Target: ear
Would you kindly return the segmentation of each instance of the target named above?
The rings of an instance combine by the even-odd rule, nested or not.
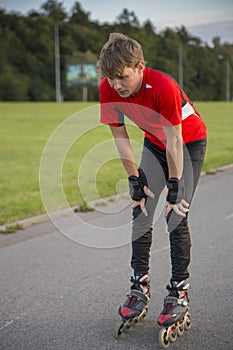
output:
[[[145,68],[145,64],[144,61],[140,61],[138,66],[139,72],[143,72]]]

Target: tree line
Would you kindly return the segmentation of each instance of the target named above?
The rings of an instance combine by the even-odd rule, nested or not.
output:
[[[55,82],[55,55],[54,26],[58,25],[59,30],[60,50],[61,90],[64,101],[77,100],[82,100],[82,87],[69,87],[66,83],[66,72],[67,64],[74,63],[92,63],[97,61],[101,48],[108,38],[111,32],[121,32],[139,41],[143,45],[145,59],[149,67],[163,71],[181,83],[192,100],[221,100],[232,99],[233,91],[233,78],[231,79],[233,63],[233,45],[229,43],[222,43],[219,37],[213,37],[211,45],[204,43],[200,38],[190,34],[184,26],[175,29],[167,28],[158,34],[155,27],[149,19],[141,25],[135,13],[124,8],[112,24],[106,23],[101,24],[90,19],[90,13],[84,10],[79,2],[75,2],[69,14],[64,8],[63,3],[56,0],[47,0],[38,11],[33,10],[26,15],[12,11],[8,12],[0,7],[0,101],[52,101],[56,99]],[[88,100],[98,101],[98,87],[89,87],[88,92]]]

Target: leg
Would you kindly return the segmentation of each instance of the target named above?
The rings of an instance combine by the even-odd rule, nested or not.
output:
[[[160,163],[159,159],[155,156],[155,152],[153,152],[144,146],[142,154],[141,162],[140,166],[145,174],[147,178],[149,188],[155,195],[155,199],[147,198],[146,207],[148,214],[147,218],[142,212],[136,217],[135,213],[133,213],[132,236],[132,256],[131,265],[137,275],[147,274],[149,270],[149,263],[150,249],[152,241],[152,235],[154,216],[155,209],[159,199],[159,197],[166,183],[166,179],[164,173],[164,171]],[[161,157],[165,158],[165,153],[163,150],[161,153]]]
[[[189,285],[186,280],[189,276],[188,268],[190,261],[190,246],[191,248],[190,236],[188,224],[188,215],[184,218],[180,217],[173,211],[171,211],[167,220],[168,226],[168,230],[170,234],[170,244],[171,252],[172,272],[171,285],[167,287],[169,291],[169,295],[165,298],[163,310],[158,318],[159,325],[167,327],[173,325],[174,323],[182,321],[184,327],[188,328],[190,324],[190,317],[188,313],[189,300],[188,295],[188,291]],[[185,198],[187,202],[191,203],[200,175],[204,159],[205,150],[206,146],[206,142],[203,140],[187,144],[184,148],[184,169],[183,174],[186,191]]]
[[[184,218],[180,217],[174,212],[172,210],[167,220],[168,226],[168,230],[170,234],[171,261],[172,263],[172,281],[181,281],[187,279],[189,276],[188,268],[190,261],[190,247],[191,249],[190,235],[188,223],[188,215]],[[198,141],[187,144],[184,148],[184,169],[183,174],[186,191],[186,201],[191,204],[198,182],[200,176],[205,154],[206,144],[205,140]]]
[[[131,265],[134,271],[134,275],[131,279],[132,284],[130,293],[127,296],[126,302],[120,307],[119,312],[120,315],[123,320],[139,317],[147,312],[147,304],[150,298],[150,278],[148,274],[149,268],[149,263],[150,249],[152,241],[152,232],[155,209],[159,199],[160,194],[166,183],[166,179],[164,175],[164,172],[160,163],[159,155],[155,153],[160,149],[154,151],[152,146],[152,151],[144,144],[140,166],[147,178],[148,186],[155,195],[155,199],[147,198],[146,205],[148,216],[144,216],[139,207],[136,207],[133,212],[132,233],[132,256]],[[164,163],[166,163],[165,151],[160,150],[160,155]],[[118,338],[119,333],[117,328],[116,334]]]

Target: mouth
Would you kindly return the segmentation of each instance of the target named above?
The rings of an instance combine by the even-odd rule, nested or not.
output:
[[[119,90],[117,91],[119,95],[123,96],[128,94],[128,91],[126,90]]]

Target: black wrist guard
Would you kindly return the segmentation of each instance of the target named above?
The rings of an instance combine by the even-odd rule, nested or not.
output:
[[[185,192],[184,183],[183,179],[178,180],[177,178],[169,178],[167,182],[168,193],[167,197],[167,201],[171,204],[176,204],[180,202],[184,197]]]
[[[139,177],[133,175],[128,177],[129,185],[129,193],[132,199],[136,201],[140,201],[142,198],[146,198],[147,196],[144,191],[144,186],[148,186],[147,180],[145,175],[141,168],[138,169],[139,175]]]

